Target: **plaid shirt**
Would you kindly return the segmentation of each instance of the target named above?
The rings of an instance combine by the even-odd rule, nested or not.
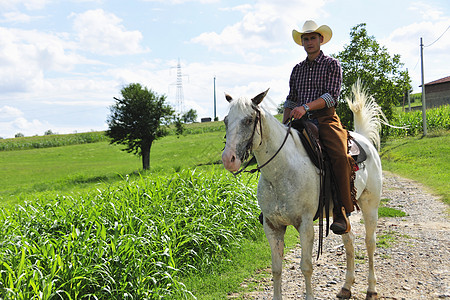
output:
[[[325,56],[321,50],[319,55],[315,60],[311,62],[306,59],[295,66],[292,71],[289,84],[290,90],[283,107],[292,109],[294,108],[313,101],[319,98],[323,98],[325,100],[327,107],[336,106],[339,95],[342,82],[342,73],[339,61],[331,57]]]

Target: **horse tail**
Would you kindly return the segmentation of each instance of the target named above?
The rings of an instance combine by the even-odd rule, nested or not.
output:
[[[368,95],[367,91],[362,87],[359,79],[352,87],[352,99],[346,98],[349,107],[353,113],[354,119],[354,131],[368,138],[379,151],[380,147],[380,136],[381,124],[388,124],[386,117],[382,111],[381,107],[377,104],[372,96]]]

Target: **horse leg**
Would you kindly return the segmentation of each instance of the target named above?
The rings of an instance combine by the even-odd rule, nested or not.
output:
[[[286,226],[282,226],[278,228],[274,228],[272,224],[271,227],[265,219],[264,222],[264,230],[270,246],[271,248],[272,265],[273,287],[273,300],[282,300],[281,282],[282,270],[282,265],[284,250],[284,237],[286,229]]]
[[[297,229],[299,233],[301,246],[301,260],[300,267],[303,275],[305,279],[305,294],[306,292],[305,300],[314,299],[311,280],[312,276],[313,269],[312,264],[312,254],[314,238],[314,229],[313,225],[312,220],[308,221],[304,220]]]
[[[342,235],[343,242],[345,247],[346,255],[346,276],[344,285],[341,290],[337,295],[337,298],[342,299],[349,299],[351,296],[351,288],[355,281],[355,266],[354,243],[354,235],[352,231],[350,231],[346,234]]]
[[[378,206],[376,207],[363,210],[363,214],[366,234],[365,238],[366,250],[367,248],[369,267],[367,296],[366,299],[369,300],[378,299],[376,289],[376,278],[374,264],[374,254],[376,246],[376,231],[378,216]]]

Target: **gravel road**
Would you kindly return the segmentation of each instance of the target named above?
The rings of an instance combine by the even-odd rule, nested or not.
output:
[[[378,221],[377,241],[386,247],[378,247],[375,253],[378,299],[450,299],[450,235],[449,208],[418,183],[384,171],[383,193],[382,198],[390,199],[386,206],[405,211],[406,217],[382,218]],[[323,255],[318,260],[314,260],[313,286],[316,299],[333,299],[344,283],[345,275],[345,256],[342,241],[340,237],[331,233],[324,241]],[[352,299],[365,299],[367,284],[367,258],[364,242],[364,225],[360,222],[361,212],[352,214],[351,219],[353,231],[355,235],[356,281],[352,289]],[[300,267],[300,245],[285,254],[283,273],[283,299],[304,299],[304,282]],[[272,286],[270,268],[259,271],[258,277],[246,279],[243,285],[256,285],[255,290],[242,295],[230,295],[230,298],[239,297],[246,299],[272,299]],[[316,240],[314,251],[318,248]]]

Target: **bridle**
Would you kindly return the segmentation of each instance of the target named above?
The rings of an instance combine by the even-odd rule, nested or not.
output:
[[[278,154],[281,150],[287,140],[288,136],[290,135],[292,123],[292,119],[288,119],[288,129],[282,143],[278,149],[271,158],[270,158],[263,164],[253,169],[249,170],[245,170],[254,160],[255,156],[252,157],[239,171],[233,173],[234,177],[243,172],[252,174],[259,171],[273,160]],[[253,139],[258,125],[259,123],[261,137],[262,137],[262,130],[261,113],[260,109],[256,105],[252,105],[252,107],[256,112],[256,116],[253,129],[251,136],[247,142],[246,151],[244,155],[244,159],[248,158],[249,155],[252,151],[253,143]],[[262,145],[262,138],[260,144],[258,145]]]

